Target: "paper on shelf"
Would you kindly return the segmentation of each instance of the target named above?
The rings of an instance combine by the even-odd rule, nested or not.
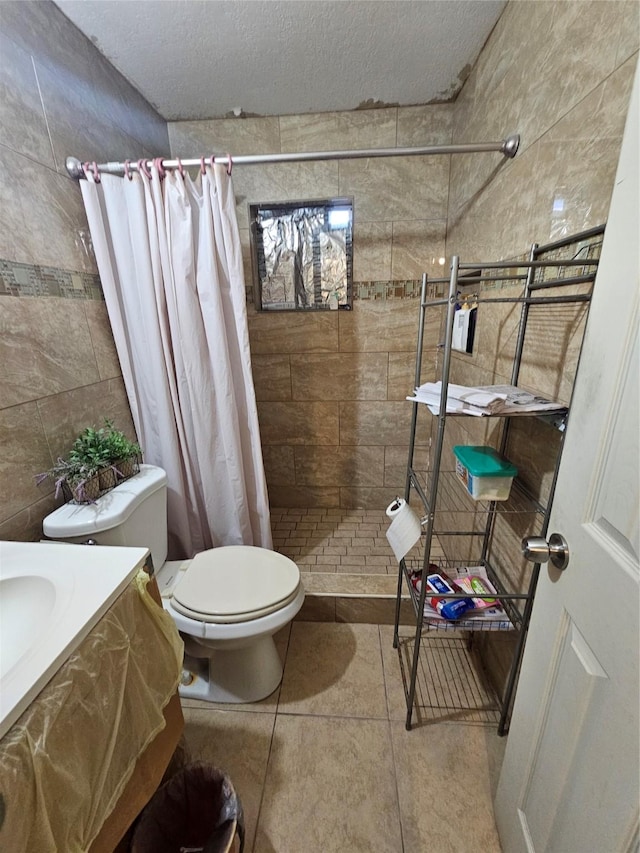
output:
[[[449,383],[446,407],[447,414],[465,414],[475,416],[502,415],[506,414],[513,415],[561,410],[565,408],[561,403],[533,394],[515,386],[509,385],[477,386],[461,386]],[[415,389],[414,396],[405,399],[426,404],[432,413],[437,416],[440,412],[440,406],[442,383],[440,381],[433,383],[426,383]]]

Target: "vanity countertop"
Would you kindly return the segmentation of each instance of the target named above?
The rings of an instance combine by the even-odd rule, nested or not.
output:
[[[4,735],[56,672],[69,655],[89,633],[142,567],[149,553],[148,549],[77,545],[64,543],[0,541],[0,738]]]

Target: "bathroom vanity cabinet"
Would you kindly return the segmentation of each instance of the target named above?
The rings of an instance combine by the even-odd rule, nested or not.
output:
[[[422,519],[421,556],[407,556],[399,562],[394,642],[398,651],[407,707],[406,728],[410,730],[415,712],[420,720],[468,718],[497,725],[499,735],[507,729],[541,563],[527,563],[521,555],[520,540],[531,535],[545,538],[570,405],[570,398],[604,230],[604,225],[543,246],[533,245],[527,261],[466,264],[453,257],[450,280],[422,280],[414,387],[421,386],[425,329],[440,325],[443,343],[438,348],[437,374],[442,384],[436,415],[422,402],[411,402],[413,407],[404,498]],[[541,363],[550,364],[549,352],[540,360],[540,337],[547,341],[549,351],[557,347],[556,378],[558,395],[565,403],[542,414],[534,412],[479,417],[450,411],[449,382],[473,386],[505,383],[550,397],[548,387],[536,388]],[[456,620],[437,620],[425,610],[426,578],[435,566],[451,578],[484,572],[496,592],[504,613],[480,620],[477,611],[469,611]],[[491,445],[519,468],[507,500],[473,500],[456,474],[453,445]],[[465,298],[478,305],[478,330],[494,342],[496,352],[472,354],[453,351],[455,313]],[[412,602],[416,629],[412,636],[399,636],[401,600],[408,596]],[[492,655],[494,678],[490,680],[480,661]],[[552,459],[545,470],[534,470],[536,458]],[[531,430],[531,418],[544,422]],[[496,689],[496,671],[502,684]]]
[[[182,733],[183,719],[177,689],[182,663],[182,643],[170,618],[164,613],[154,578],[149,580],[134,564],[135,575],[0,740],[0,791],[4,800],[0,827],[0,848],[15,851],[44,850],[86,850],[92,853],[106,853],[129,849],[123,840],[133,821],[155,792],[171,760]],[[92,548],[64,544],[38,545],[55,550],[56,556],[68,548],[84,555],[87,575],[99,564],[91,561]],[[143,549],[107,549],[139,553]]]
[[[89,849],[89,853],[124,853],[129,850],[128,831],[137,817],[150,800],[159,786],[177,748],[183,733],[184,722],[180,700],[177,689],[163,710],[165,725],[139,757],[129,780],[118,800],[114,809],[104,822],[100,831]],[[151,578],[147,589],[158,606],[163,607],[155,578]]]

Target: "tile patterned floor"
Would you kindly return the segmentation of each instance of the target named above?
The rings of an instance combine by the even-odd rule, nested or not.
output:
[[[295,622],[276,637],[285,666],[281,687],[260,703],[240,706],[219,705],[183,699],[186,744],[192,760],[208,760],[228,771],[245,806],[248,853],[467,853],[478,850],[488,853],[500,853],[491,804],[504,741],[497,736],[494,726],[445,721],[420,725],[407,733],[404,724],[404,699],[397,654],[392,647],[392,626],[322,622]]]
[[[274,550],[281,552],[295,561],[302,572],[397,575],[398,565],[385,534],[389,521],[384,510],[344,509],[299,509],[284,508],[270,510]],[[437,546],[432,549],[432,557],[443,556]]]

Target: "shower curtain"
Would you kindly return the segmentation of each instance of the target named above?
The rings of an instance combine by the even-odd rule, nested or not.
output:
[[[180,171],[161,173],[155,163],[148,173],[131,173],[122,178],[104,173],[98,183],[90,172],[81,186],[102,285],[136,431],[147,462],[164,468],[168,477],[169,558],[180,559],[212,546],[239,544],[272,547],[269,512],[250,359],[242,259],[231,179],[222,165],[207,166],[195,180]]]

